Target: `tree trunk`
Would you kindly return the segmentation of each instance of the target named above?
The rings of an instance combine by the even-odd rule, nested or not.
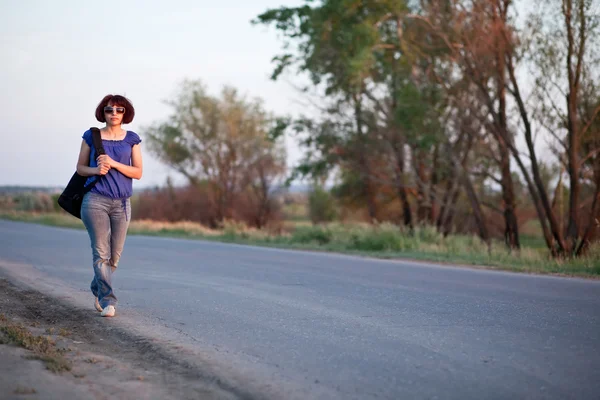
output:
[[[567,96],[568,108],[568,131],[569,129],[568,140],[569,145],[568,152],[568,173],[570,182],[569,201],[569,221],[567,229],[566,246],[567,244],[567,252],[572,253],[578,244],[579,236],[579,213],[580,191],[580,172],[579,149],[580,141],[578,137],[578,131],[577,104],[576,93],[572,92]],[[573,90],[578,90],[574,87]]]
[[[480,201],[474,188],[467,171],[466,164],[468,158],[468,154],[474,139],[473,135],[469,135],[469,140],[460,168],[454,153],[451,154],[452,162],[457,170],[460,181],[465,188],[476,222],[481,239],[488,245],[488,252],[491,252],[491,243],[486,221],[485,216],[482,210]]]
[[[580,131],[578,113],[578,100],[580,84],[581,68],[583,62],[584,48],[587,33],[586,26],[585,6],[583,0],[577,0],[579,23],[579,47],[576,55],[575,41],[576,39],[573,27],[573,17],[572,0],[563,0],[563,12],[565,19],[567,46],[566,62],[569,90],[566,97],[567,107],[568,151],[568,172],[570,180],[569,205],[569,220],[566,237],[567,252],[572,256],[578,246],[580,234],[579,224],[580,180]],[[572,63],[575,55],[575,67]]]
[[[502,161],[502,191],[504,206],[505,232],[504,233],[505,243],[509,249],[520,249],[520,244],[518,226],[515,209],[515,203],[512,178],[510,168],[509,158],[510,156],[507,150],[503,148],[503,152]]]
[[[393,148],[396,161],[396,186],[398,195],[400,200],[403,213],[403,220],[404,226],[407,226],[412,233],[414,228],[413,224],[412,213],[408,197],[404,175],[405,158],[404,155],[404,144],[397,141],[393,144]]]
[[[508,133],[506,111],[506,67],[505,62],[506,44],[503,37],[496,37],[496,87],[498,102],[498,124],[499,134],[494,135],[497,140],[500,156],[501,182],[504,207],[505,233],[504,231],[505,244],[510,249],[519,249],[520,245],[514,193],[514,187],[511,174],[510,161],[510,153],[508,149],[506,141],[511,139]],[[499,2],[496,8],[498,12],[494,11],[494,18],[500,18],[503,24],[506,25],[506,11]]]
[[[533,142],[533,136],[528,114],[522,97],[520,91],[511,57],[510,54],[507,58],[507,65],[514,95],[525,130],[525,137],[528,149],[535,186],[535,192],[530,189],[537,210],[539,204],[544,213],[539,217],[543,227],[546,225],[542,220],[547,220],[550,224],[550,230],[554,240],[550,240],[546,239],[550,249],[554,255],[564,254],[566,247],[555,214],[551,208],[547,193],[542,180],[538,162]],[[519,153],[512,145],[511,150],[514,157],[520,160]],[[521,164],[522,171],[525,167]]]
[[[452,226],[456,212],[456,206],[460,193],[459,188],[459,184],[461,180],[460,175],[460,168],[465,169],[468,161],[468,157],[473,145],[474,139],[472,135],[468,135],[463,131],[460,135],[455,144],[459,146],[467,135],[467,141],[465,146],[460,164],[460,167],[456,162],[456,158],[453,147],[448,143],[446,144],[451,168],[451,172],[444,199],[444,205],[438,220],[438,231],[442,230],[444,237],[452,232]]]
[[[366,152],[366,139],[363,132],[362,109],[362,105],[359,97],[355,96],[354,100],[355,106],[355,119],[357,132],[363,148],[358,149],[358,162],[360,170],[360,175],[363,180],[363,194],[366,200],[369,217],[371,222],[375,220],[377,216],[377,208],[375,199],[375,195],[372,184],[369,165],[365,154]]]
[[[456,180],[456,177],[452,170],[450,174],[447,178],[446,185],[443,198],[441,202],[440,209],[436,223],[436,225],[438,232],[441,232],[450,204],[450,199],[451,199]]]
[[[417,222],[421,225],[427,222],[430,212],[430,208],[429,197],[427,193],[428,180],[422,152],[415,149],[413,149],[413,164],[415,171],[417,187]]]
[[[462,182],[466,190],[466,193],[472,208],[479,232],[481,238],[488,246],[488,250],[491,250],[491,243],[486,221],[485,216],[483,212],[476,192],[466,170],[462,170],[460,173]]]
[[[433,162],[431,174],[431,179],[429,191],[430,197],[430,212],[428,218],[428,223],[432,225],[434,224],[435,220],[436,197],[437,195],[437,186],[439,178],[438,165],[439,149],[439,145],[436,145],[434,151],[433,158]]]
[[[395,121],[392,122],[393,130],[393,135],[391,138],[391,143],[396,162],[396,185],[398,194],[401,204],[403,215],[403,225],[408,227],[411,234],[413,233],[414,227],[412,213],[408,197],[404,175],[405,169],[405,139]],[[391,62],[393,63],[391,81],[393,97],[392,98],[392,114],[396,112],[398,104],[397,97],[396,59]]]
[[[590,241],[591,236],[596,224],[600,223],[600,169],[599,167],[597,172],[596,170],[596,187],[594,195],[590,212],[590,220],[586,230],[576,250],[575,255],[580,256],[584,254],[589,247]]]
[[[410,232],[414,231],[414,227],[412,219],[412,213],[408,199],[406,189],[401,183],[398,187],[398,193],[401,203],[403,214],[403,220],[404,226],[408,227]]]
[[[443,230],[442,232],[444,237],[448,236],[452,231],[454,220],[456,213],[456,206],[460,193],[459,188],[458,181],[455,181],[454,185],[453,185],[451,194],[450,201],[448,208],[448,212],[447,212],[443,222]]]

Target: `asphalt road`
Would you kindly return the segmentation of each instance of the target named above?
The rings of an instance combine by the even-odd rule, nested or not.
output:
[[[232,362],[251,367],[272,385],[303,387],[305,398],[380,399],[600,399],[600,281],[536,276],[306,252],[278,250],[198,241],[129,236],[114,283],[119,300],[118,313],[124,319],[130,309],[192,338],[197,346],[223,350]],[[0,261],[31,264],[41,273],[59,279],[75,290],[86,291],[92,276],[91,253],[87,232],[4,221],[0,221]],[[298,395],[290,391],[290,398]]]

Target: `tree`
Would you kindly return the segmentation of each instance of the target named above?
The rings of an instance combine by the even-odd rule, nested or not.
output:
[[[215,210],[215,224],[233,216],[233,208],[235,197],[241,192],[249,189],[256,195],[256,203],[261,210],[256,224],[263,225],[268,211],[268,198],[273,181],[280,176],[285,168],[285,154],[279,140],[281,136],[281,125],[278,120],[264,110],[262,102],[257,99],[251,101],[241,96],[233,87],[224,87],[219,98],[210,96],[200,81],[183,81],[176,98],[168,103],[175,109],[167,122],[157,123],[148,128],[151,149],[161,160],[187,178],[190,184],[197,186],[206,181],[210,185],[213,196],[213,206]]]
[[[468,102],[476,101],[480,109],[477,114],[483,125],[483,132],[490,137],[483,149],[495,167],[484,161],[485,168],[477,172],[501,186],[502,198],[501,206],[491,206],[492,210],[502,213],[504,220],[504,236],[506,245],[510,248],[520,248],[516,210],[516,203],[512,176],[509,143],[515,141],[508,127],[506,86],[507,74],[504,57],[507,47],[511,45],[507,40],[506,30],[509,25],[509,13],[512,0],[470,0],[450,2],[446,0],[430,0],[422,2],[422,13],[409,16],[423,27],[430,42],[439,43],[437,47],[443,48],[443,67],[435,70],[438,80],[444,82],[447,95],[451,97],[459,97],[458,105],[464,106],[464,94],[472,98]],[[470,130],[472,134],[479,136],[482,132]]]
[[[418,118],[427,114],[418,108],[428,106],[424,100],[415,106],[414,98],[409,98],[409,93],[420,95],[411,64],[414,57],[406,55],[411,51],[402,33],[403,16],[408,12],[407,2],[399,0],[376,1],[342,0],[328,0],[315,7],[306,6],[268,10],[256,18],[255,23],[274,24],[284,37],[284,53],[273,59],[277,63],[273,76],[276,80],[282,72],[293,66],[308,74],[315,86],[324,87],[324,94],[334,101],[334,106],[329,108],[327,119],[333,120],[311,125],[313,129],[304,124],[304,131],[309,133],[308,144],[331,144],[337,156],[331,157],[330,148],[321,153],[325,159],[318,160],[312,164],[304,163],[299,170],[306,173],[321,172],[320,168],[342,164],[355,171],[362,182],[361,186],[371,219],[377,216],[375,194],[378,184],[395,184],[403,207],[404,223],[412,229],[413,221],[407,193],[406,169],[409,159],[406,153],[406,146],[413,147],[412,165],[418,173],[418,214],[425,220],[432,220],[433,207],[427,194],[427,175],[424,162],[430,157],[428,150],[418,147],[425,145],[427,124],[432,119]],[[382,150],[395,160],[391,168],[390,181],[382,182],[381,155]],[[353,121],[343,121],[345,136],[331,135],[327,128],[339,124],[339,116],[352,114]],[[333,143],[329,140],[334,136],[340,139]],[[293,43],[296,51],[289,50]],[[335,159],[339,164],[331,163]]]
[[[530,53],[524,52],[537,68],[538,74],[536,81],[537,109],[533,108],[526,102],[517,75],[516,61],[520,55],[515,51],[507,53],[506,58],[510,80],[509,89],[517,104],[528,149],[534,186],[531,191],[543,212],[540,219],[546,231],[546,238],[553,253],[563,256],[579,256],[588,244],[583,239],[580,219],[582,170],[583,163],[598,150],[593,148],[589,154],[582,154],[587,131],[597,117],[600,107],[588,112],[586,120],[582,120],[581,107],[582,89],[587,85],[585,71],[599,59],[594,58],[598,35],[598,15],[591,0],[546,0],[545,15],[534,14],[531,37]],[[562,230],[558,216],[552,208],[547,189],[542,182],[538,158],[534,144],[534,122],[538,123],[552,134],[563,150],[569,182],[569,214],[566,232]],[[564,103],[556,102],[556,98],[561,98]],[[598,93],[591,96],[598,98]]]
[[[451,20],[455,22],[450,31],[447,23],[437,25],[425,17],[424,22],[453,49],[453,59],[463,66],[465,74],[476,84],[488,111],[481,117],[497,141],[501,179],[497,179],[503,186],[507,234],[516,226],[513,216],[514,202],[508,152],[515,161],[526,183],[538,215],[546,242],[553,254],[564,256],[578,255],[585,246],[580,226],[582,159],[587,159],[595,150],[582,154],[582,146],[586,130],[597,116],[599,111],[588,109],[586,121],[582,123],[580,98],[587,66],[595,64],[590,42],[597,42],[598,18],[590,0],[549,0],[537,11],[527,19],[532,22],[527,32],[518,30],[508,16],[510,8],[514,6],[512,0],[466,0],[454,2]],[[562,148],[556,152],[560,160],[564,160],[569,179],[569,217],[566,232],[561,229],[562,225],[552,206],[542,175],[542,166],[535,140],[535,123],[539,124],[538,131],[550,132]],[[514,142],[515,134],[507,122],[507,93],[515,101],[521,129],[527,146],[527,160]],[[537,103],[526,99],[518,71],[529,65],[537,78],[535,91]],[[426,2],[440,6],[449,2],[441,0]],[[565,99],[562,104],[555,99]]]
[[[353,0],[327,0],[318,6],[312,7],[308,5],[292,8],[282,8],[268,10],[257,17],[253,23],[274,24],[284,37],[284,49],[288,49],[293,42],[297,51],[286,51],[273,59],[277,63],[272,78],[277,79],[281,73],[292,66],[296,66],[303,73],[307,73],[314,85],[323,86],[325,95],[335,99],[334,106],[330,108],[330,116],[339,117],[339,111],[350,112],[353,117],[353,121],[343,121],[345,137],[335,145],[337,151],[344,156],[339,159],[354,160],[345,167],[351,167],[361,179],[363,193],[371,219],[377,218],[377,207],[375,199],[376,184],[373,180],[373,154],[365,150],[374,142],[373,129],[369,126],[366,113],[368,113],[367,83],[372,75],[376,54],[373,50],[378,48],[379,42],[377,19],[383,16],[390,8],[400,11],[406,8],[405,1],[389,0],[385,2]],[[304,173],[323,172],[311,168],[310,164],[305,163],[299,170]],[[333,164],[325,161],[317,161],[312,166],[319,168]],[[324,120],[323,124],[312,124],[325,127],[331,124]],[[329,157],[329,153],[324,153],[323,157]],[[316,142],[324,141],[317,137]],[[318,128],[313,134],[321,132]],[[341,149],[342,144],[348,145]],[[340,122],[334,121],[334,125]]]

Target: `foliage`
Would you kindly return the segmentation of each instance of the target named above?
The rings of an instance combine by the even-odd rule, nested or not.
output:
[[[308,198],[309,206],[309,217],[313,223],[332,222],[336,217],[336,205],[332,195],[321,187],[316,186],[310,193]]]
[[[168,121],[155,124],[147,129],[152,152],[162,161],[187,178],[191,186],[199,187],[210,186],[210,206],[215,212],[215,224],[233,215],[236,198],[242,193],[247,193],[262,211],[256,223],[264,224],[271,202],[272,189],[276,181],[285,171],[285,153],[282,141],[282,134],[285,124],[265,111],[261,99],[248,100],[231,87],[224,87],[219,97],[209,95],[201,81],[183,81],[176,98],[168,103],[175,109]]]
[[[467,199],[477,233],[489,244],[490,228],[512,248],[519,249],[519,225],[528,221],[518,216],[536,214],[549,251],[555,256],[579,256],[595,238],[593,221],[600,217],[600,175],[598,141],[594,141],[600,107],[600,93],[595,85],[599,18],[591,0],[549,0],[524,19],[529,25],[523,30],[513,0],[408,1],[306,0],[302,6],[271,9],[257,16],[253,23],[274,26],[282,39],[282,52],[274,58],[273,80],[287,71],[307,76],[322,105],[318,117],[302,116],[292,124],[307,155],[294,169],[291,178],[306,177],[323,181],[335,174],[339,204],[366,207],[369,221],[380,220],[393,195],[398,197],[403,225],[413,229],[412,207],[416,207],[418,224],[435,224],[444,235],[457,229],[459,198]],[[565,222],[558,219],[554,203],[563,186],[561,164],[570,183],[568,211]],[[557,159],[550,162],[539,154],[540,143],[534,141],[540,132],[556,140],[552,147]],[[520,72],[530,67],[536,79],[531,100],[527,100]],[[516,144],[525,139],[527,152],[518,149]],[[382,239],[377,246],[393,246],[391,241]],[[498,215],[504,220],[503,228],[494,220]]]
[[[215,198],[214,187],[205,181],[193,186],[177,187],[169,186],[145,191],[137,195],[132,206],[134,220],[147,220],[171,222],[184,221],[192,221],[212,227],[221,226],[225,220],[219,220],[214,198]],[[237,194],[233,200],[230,220],[235,220],[250,226],[261,227],[275,223],[280,220],[280,204],[275,196],[269,195],[267,209],[263,208],[264,204],[257,202],[256,197],[250,191]]]
[[[59,207],[56,201],[59,195],[52,196],[43,192],[23,192],[10,195],[0,195],[0,210],[11,210],[42,213],[59,211]]]

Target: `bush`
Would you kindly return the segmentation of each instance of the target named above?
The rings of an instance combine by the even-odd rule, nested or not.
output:
[[[327,244],[331,242],[333,238],[333,233],[329,230],[323,227],[319,226],[313,227],[299,227],[295,229],[292,235],[291,242],[304,244],[309,243],[317,243],[321,245]]]
[[[4,195],[0,196],[0,210],[4,211],[13,210],[15,209],[15,204],[13,199],[12,196],[7,195]]]
[[[44,193],[25,193],[19,195],[14,198],[15,208],[17,211],[40,212],[50,212],[55,211],[55,209],[52,198],[48,194]]]
[[[341,236],[345,230],[350,232],[350,237],[345,239],[339,238],[346,243],[345,247],[350,250],[371,251],[400,251],[413,250],[418,246],[416,238],[406,233],[401,227],[388,223],[371,225],[367,224],[353,224],[350,228],[346,227],[340,226],[339,230]]]
[[[54,212],[59,212],[63,210],[58,203],[58,198],[60,197],[60,193],[57,193],[53,195],[52,194],[51,199],[52,203]]]
[[[170,186],[145,191],[136,196],[132,201],[133,219],[143,219],[168,222],[189,221],[197,222],[212,228],[219,228],[225,221],[218,221],[216,203],[213,188],[207,184],[197,186],[177,187]],[[236,193],[232,201],[231,214],[228,219],[239,221],[248,226],[263,226],[271,224],[280,219],[279,204],[275,201],[269,201],[266,205],[257,203],[248,193]]]
[[[402,242],[394,232],[379,232],[369,235],[354,235],[353,240],[352,247],[357,250],[370,251],[391,251],[400,250],[405,246],[402,246]]]
[[[336,217],[336,209],[335,202],[331,194],[320,187],[316,187],[309,195],[309,215],[312,222],[316,224],[320,223],[333,221]]]

